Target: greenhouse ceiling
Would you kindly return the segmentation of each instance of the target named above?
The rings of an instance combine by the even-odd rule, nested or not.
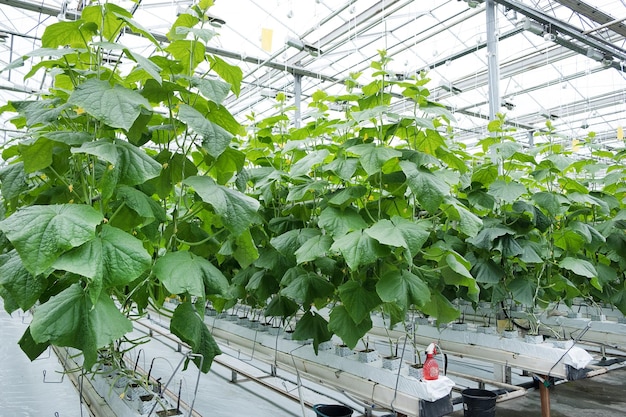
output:
[[[283,92],[293,104],[300,101],[302,112],[294,117],[294,124],[307,121],[307,103],[313,93],[321,88],[332,95],[345,92],[344,80],[352,73],[364,72],[359,81],[367,82],[369,63],[384,49],[392,59],[389,69],[402,79],[427,71],[432,99],[445,105],[455,114],[454,131],[455,140],[471,146],[487,134],[487,124],[494,109],[505,114],[519,139],[531,143],[541,139],[533,134],[544,130],[548,119],[565,140],[581,139],[594,131],[599,142],[611,147],[623,147],[623,127],[626,117],[626,0],[377,0],[352,0],[343,2],[328,0],[216,0],[211,12],[213,25],[217,34],[210,42],[209,50],[242,67],[245,83],[239,96],[227,98],[226,105],[240,121],[253,113],[262,117],[274,114],[276,94]],[[59,21],[77,19],[84,4],[79,1],[44,0],[37,2],[22,0],[0,0],[0,66],[4,67],[40,47],[40,39],[47,25]],[[114,0],[117,4],[132,12],[136,21],[165,43],[165,31],[177,16],[191,6],[193,1],[138,0],[134,1]],[[25,78],[33,65],[28,60],[25,65],[0,72],[0,102],[23,100],[44,89],[49,81],[38,74]],[[145,52],[153,46],[140,37],[127,33],[120,36],[118,43]],[[393,104],[396,114],[412,110],[412,105],[398,96]],[[15,134],[14,127],[3,119],[4,140]],[[495,36],[488,36],[489,16],[495,28]],[[494,73],[501,81],[490,88]]]

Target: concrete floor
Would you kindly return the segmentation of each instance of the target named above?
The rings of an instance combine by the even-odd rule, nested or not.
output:
[[[559,384],[550,389],[550,417],[622,417],[626,415],[626,368],[612,370],[605,374],[586,379]],[[539,390],[531,390],[524,396],[510,400],[497,403],[496,410],[496,417],[528,417],[541,416]],[[456,417],[464,416],[463,410],[454,412],[451,416]]]

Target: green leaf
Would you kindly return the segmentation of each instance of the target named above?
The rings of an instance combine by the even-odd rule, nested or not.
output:
[[[208,373],[212,364],[214,357],[222,353],[219,347],[213,338],[202,318],[190,302],[185,302],[177,306],[173,314],[170,325],[170,331],[190,346],[193,353],[203,356],[193,358],[194,364],[204,373]]]
[[[343,236],[349,232],[363,229],[367,227],[367,223],[363,219],[359,213],[353,207],[348,207],[342,210],[334,207],[326,207],[320,214],[318,223],[319,227],[326,230],[331,235],[335,237]]]
[[[121,7],[111,3],[106,3],[103,8],[101,5],[89,6],[85,7],[82,11],[81,18],[98,26],[103,37],[108,41],[113,41],[120,33],[123,27],[115,14],[116,13],[132,17],[132,15],[126,10]]]
[[[24,311],[28,311],[36,302],[47,287],[47,281],[40,277],[35,277],[25,269],[17,252],[13,250],[8,253],[0,256],[0,286],[9,293],[12,299],[16,302],[18,307]]]
[[[132,330],[132,324],[117,308],[109,296],[102,294],[96,304],[92,304],[79,284],[73,284],[38,307],[35,312],[30,327],[33,340],[37,343],[49,342],[58,346],[69,346],[82,350],[84,355],[83,368],[90,369],[97,361],[97,349],[108,345]]]
[[[144,193],[132,187],[122,185],[117,190],[117,197],[125,203],[127,207],[134,211],[144,219],[143,225],[149,224],[156,220],[162,222],[166,220],[166,213],[162,206],[156,201]]]
[[[504,277],[505,273],[501,266],[500,266],[490,259],[483,259],[481,258],[476,261],[471,271],[476,278],[476,282],[488,284],[497,284]]]
[[[215,55],[207,57],[211,65],[211,69],[217,73],[223,80],[227,82],[231,85],[231,89],[236,96],[239,96],[240,92],[240,88],[243,77],[243,72],[240,67],[228,63],[221,58]]]
[[[294,163],[290,170],[290,175],[293,177],[297,177],[307,175],[310,171],[313,166],[321,164],[330,153],[327,149],[322,149],[320,150],[316,150],[308,153],[306,156]]]
[[[204,97],[219,105],[223,102],[230,92],[231,85],[226,82],[216,79],[193,77],[185,77],[185,79],[189,80],[191,85],[197,88]]]
[[[282,318],[290,317],[297,312],[299,307],[297,303],[287,297],[279,295],[274,295],[269,303],[266,308],[264,314],[267,317],[284,317]]]
[[[588,261],[581,259],[571,257],[567,257],[559,262],[559,266],[572,272],[578,275],[589,278],[596,278],[598,274],[595,267]]]
[[[339,158],[334,160],[328,164],[324,165],[324,169],[334,172],[337,176],[345,181],[350,181],[355,173],[358,167],[359,161],[357,158]]]
[[[545,210],[550,214],[554,216],[560,214],[562,211],[561,207],[563,203],[566,203],[567,201],[564,197],[552,192],[537,192],[532,195],[532,199],[536,202],[537,205]]]
[[[446,323],[456,320],[460,315],[460,311],[455,308],[450,301],[438,292],[432,292],[430,300],[420,309],[423,313],[436,318],[439,322]]]
[[[50,345],[49,342],[38,343],[34,341],[30,332],[30,327],[28,327],[18,342],[22,350],[28,357],[32,361],[38,358],[43,352],[47,350]]]
[[[417,276],[406,270],[397,270],[385,273],[379,280],[376,286],[376,290],[381,300],[387,303],[394,303],[404,310],[408,309],[412,305],[420,307],[428,303],[431,297],[431,293],[427,285]]]
[[[116,128],[122,128],[128,131],[139,116],[142,107],[151,110],[151,105],[143,96],[136,91],[123,87],[118,84],[112,85],[108,82],[92,78],[79,85],[71,95],[68,100],[69,103],[83,108],[86,112],[110,126]]]
[[[408,252],[408,258],[412,259],[422,247],[430,235],[430,230],[431,224],[426,221],[411,221],[395,215],[391,220],[382,219],[364,231],[370,236],[382,244],[390,246],[406,248]]]
[[[555,231],[554,235],[554,244],[558,247],[572,253],[576,253],[582,249],[585,243],[584,238],[580,234],[573,230],[568,229],[564,229]]]
[[[350,186],[347,188],[342,189],[334,193],[328,201],[329,204],[336,206],[343,206],[349,203],[359,199],[365,196],[367,192],[367,188],[365,186],[357,185],[355,186]]]
[[[130,143],[120,140],[116,140],[115,144],[118,156],[116,168],[120,173],[120,182],[127,185],[139,185],[153,178],[158,177],[163,167],[142,149]]]
[[[525,305],[530,306],[534,306],[535,302],[534,298],[536,290],[536,284],[530,280],[526,278],[521,277],[515,279],[508,284],[508,288],[511,292],[515,300]]]
[[[319,258],[323,258],[327,256],[333,241],[331,237],[327,235],[318,235],[309,239],[300,246],[300,248],[295,251],[296,259],[297,263],[299,264],[312,261]]]
[[[180,106],[178,117],[197,133],[204,137],[203,147],[212,157],[217,158],[230,145],[233,135],[220,126],[210,121],[194,108],[184,104]]]
[[[5,200],[10,200],[19,196],[20,194],[28,189],[28,185],[26,181],[26,175],[24,169],[24,162],[17,162],[19,163],[10,164],[1,169],[0,170],[0,177],[2,194]]]
[[[514,236],[515,232],[511,229],[507,227],[498,225],[493,227],[487,227],[483,229],[475,236],[468,239],[467,238],[467,242],[473,245],[478,248],[490,251],[497,246],[497,240],[501,237],[506,235],[510,235]]]
[[[492,183],[489,187],[489,194],[505,203],[511,203],[518,199],[527,192],[526,188],[524,185],[514,181],[507,182],[502,180],[497,180]]]
[[[345,344],[351,349],[355,347],[360,339],[371,329],[373,325],[370,316],[368,315],[362,320],[356,323],[343,305],[339,305],[334,307],[330,315],[330,319],[328,325],[330,331],[338,335]]]
[[[382,303],[381,299],[373,288],[367,288],[360,282],[351,280],[341,285],[338,289],[340,298],[344,306],[354,323],[359,324],[364,320],[370,317],[370,312]]]
[[[332,335],[328,328],[328,323],[322,316],[311,311],[307,311],[300,319],[297,323],[292,338],[296,340],[306,340],[312,338],[314,350],[317,355],[318,349],[320,343],[330,340]]]
[[[400,165],[407,178],[407,183],[419,202],[428,212],[433,213],[438,210],[440,205],[443,201],[445,196],[449,194],[450,188],[444,181],[429,171],[423,168],[418,168],[417,165],[409,161],[401,161]]]
[[[41,39],[42,48],[56,48],[60,47],[83,48],[87,47],[86,41],[90,40],[92,36],[96,34],[97,26],[92,23],[88,23],[83,20],[75,21],[63,21],[47,25]]]
[[[19,145],[24,162],[24,169],[26,173],[32,173],[44,169],[52,164],[53,149],[58,144],[44,138],[40,138],[30,145]]]
[[[81,245],[95,237],[95,228],[103,219],[102,215],[90,206],[67,204],[63,205],[31,206],[19,210],[0,223],[0,228],[18,251],[26,269],[34,275],[44,273],[63,252]]]
[[[291,280],[287,286],[280,291],[281,295],[288,297],[292,299],[301,305],[308,306],[312,304],[315,299],[326,299],[333,293],[335,286],[320,275],[312,272],[302,274],[298,274],[296,278]]]
[[[125,49],[125,53],[133,60],[137,63],[138,67],[142,69],[148,73],[157,83],[162,84],[162,79],[161,74],[162,70],[156,63],[129,49]]]
[[[191,28],[199,23],[199,19],[191,14],[185,13],[181,13],[175,20],[166,36],[171,40],[182,40],[186,38],[187,33],[178,31],[177,28]]]
[[[458,221],[458,230],[470,237],[476,236],[481,230],[483,226],[482,220],[477,216],[455,200],[447,196],[446,203],[445,212],[449,219],[452,220]]]
[[[235,190],[216,184],[210,177],[194,176],[185,179],[183,183],[193,188],[203,201],[211,205],[217,214],[223,218],[224,225],[235,235],[239,235],[255,221],[257,211],[260,206],[258,201]]]
[[[99,236],[72,250],[61,255],[53,264],[53,268],[72,272],[90,278],[100,280],[103,284],[103,289],[125,285],[134,280],[150,267],[152,259],[143,246],[141,241],[129,234],[117,228],[107,225],[103,225]]]
[[[179,61],[183,68],[183,73],[192,73],[200,63],[204,61],[206,53],[206,50],[204,46],[201,42],[193,40],[175,40],[168,45],[165,49],[165,51],[171,54],[175,59]]]
[[[386,254],[384,248],[377,241],[361,231],[355,231],[347,234],[335,240],[331,247],[331,251],[336,252],[340,252],[344,258],[348,266],[352,271],[356,270],[361,266],[368,265],[373,263]]]
[[[361,165],[369,176],[381,171],[384,164],[388,161],[394,158],[398,158],[402,156],[401,152],[391,148],[385,147],[378,147],[375,145],[370,143],[368,144],[362,144],[353,146],[347,149],[347,151],[359,155],[359,160]]]
[[[226,295],[229,284],[228,281],[221,272],[207,260],[188,251],[180,251],[176,252],[168,252],[157,260],[154,266],[154,273],[170,293],[175,294],[183,294],[188,293],[200,297],[213,294],[222,295]]]

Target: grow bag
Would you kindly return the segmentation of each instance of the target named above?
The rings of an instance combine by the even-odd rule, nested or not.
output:
[[[350,408],[342,405],[333,405],[335,404],[328,405],[318,404],[314,405],[313,409],[318,417],[351,417],[354,411]]]
[[[495,413],[497,394],[491,391],[480,389],[466,389],[461,392],[463,400],[464,417],[494,417]]]

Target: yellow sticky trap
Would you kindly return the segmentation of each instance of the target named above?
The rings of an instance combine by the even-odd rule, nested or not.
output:
[[[577,139],[573,139],[572,142],[572,152],[578,152],[576,151],[580,150],[580,141]]]
[[[618,126],[617,129],[617,139],[619,140],[623,140],[624,138],[624,133],[623,128],[622,126]]]
[[[272,46],[273,30],[268,28],[262,28],[261,39],[261,46],[264,51],[271,52],[272,50]]]

